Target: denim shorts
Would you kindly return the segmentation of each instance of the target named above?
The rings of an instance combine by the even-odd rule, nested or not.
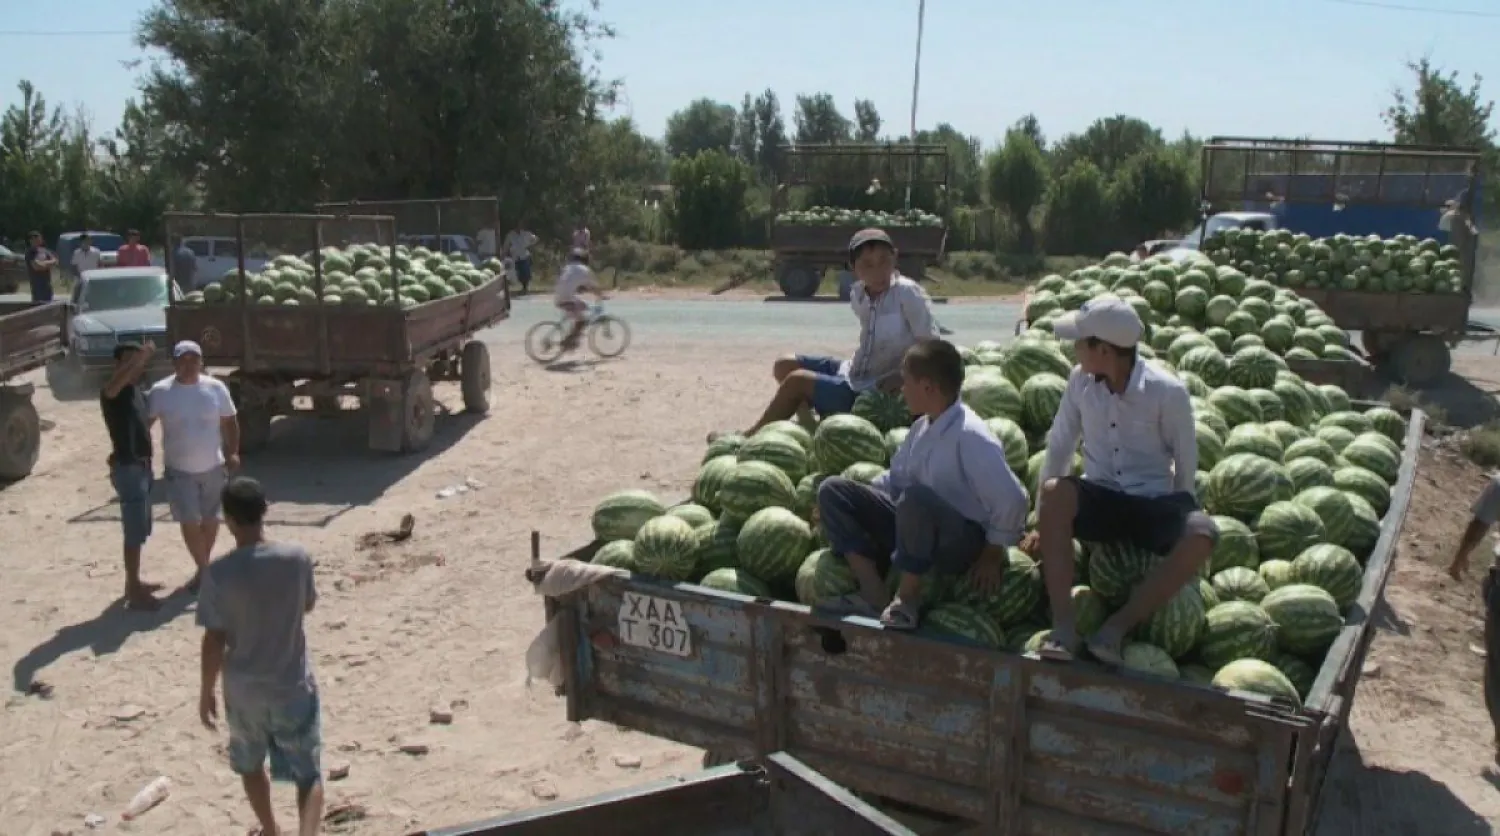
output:
[[[151,493],[153,484],[153,473],[150,463],[135,463],[112,466],[110,472],[111,481],[120,504],[125,548],[141,548],[151,534],[153,522]]]
[[[820,418],[850,412],[857,396],[847,379],[840,374],[841,360],[835,357],[803,355],[798,354],[795,358],[800,368],[813,373],[815,377],[811,406]]]
[[[321,780],[321,730],[320,705],[318,693],[314,691],[299,699],[282,703],[257,703],[250,705],[237,705],[226,700],[225,710],[230,736],[228,751],[231,768],[236,774],[244,775],[257,773],[269,757],[272,780],[295,783],[299,787],[309,787]]]

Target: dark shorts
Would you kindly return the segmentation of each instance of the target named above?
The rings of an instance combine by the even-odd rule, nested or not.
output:
[[[33,302],[49,302],[53,300],[53,290],[50,275],[38,275],[33,273],[29,275],[30,293]]]
[[[519,259],[514,262],[514,267],[517,279],[523,286],[528,285],[532,278],[532,261],[529,259]]]
[[[140,548],[146,541],[152,532],[153,519],[151,494],[153,483],[153,474],[149,463],[114,465],[110,471],[111,481],[120,504],[124,546],[128,548]]]
[[[1074,476],[1066,476],[1066,480],[1075,485],[1078,494],[1074,533],[1076,539],[1089,542],[1125,542],[1161,555],[1169,553],[1186,533],[1200,534],[1217,543],[1218,528],[1212,517],[1202,511],[1191,493],[1181,492],[1154,497],[1135,496]]]
[[[269,756],[271,777],[275,780],[294,783],[300,787],[309,787],[321,780],[321,725],[318,693],[314,692],[300,699],[284,704],[243,706],[226,703],[226,718],[230,733],[228,752],[231,768],[238,775],[258,773]]]
[[[799,367],[814,374],[815,378],[811,407],[821,417],[850,412],[858,393],[854,391],[847,380],[838,373],[843,361],[835,357],[804,355],[795,356]]]

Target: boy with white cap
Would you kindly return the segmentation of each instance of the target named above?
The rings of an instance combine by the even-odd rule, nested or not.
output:
[[[236,408],[226,384],[203,372],[202,349],[195,341],[178,341],[173,350],[174,375],[156,383],[148,397],[150,421],[162,424],[162,450],[169,503],[198,572],[187,588],[196,592],[202,569],[208,564],[218,532],[221,497],[229,471],[239,469],[239,431]]]
[[[1074,342],[1078,362],[1047,438],[1038,509],[1038,531],[1028,537],[1022,548],[1035,554],[1039,544],[1053,617],[1052,633],[1039,654],[1044,658],[1070,662],[1085,639],[1092,654],[1102,662],[1120,664],[1123,638],[1193,580],[1213,549],[1219,533],[1212,518],[1200,510],[1194,493],[1197,464],[1196,430],[1189,393],[1182,382],[1138,357],[1137,346],[1145,327],[1125,299],[1103,294],[1053,322],[1057,339]],[[1074,539],[1093,542],[1125,542],[1167,557],[1132,592],[1128,601],[1091,637],[1078,636],[1072,599]],[[1083,447],[1084,471],[1082,478],[1068,475],[1080,439]]]

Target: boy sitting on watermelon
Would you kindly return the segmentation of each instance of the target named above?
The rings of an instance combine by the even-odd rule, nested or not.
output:
[[[1054,332],[1060,340],[1073,340],[1078,362],[1048,435],[1038,508],[1038,531],[1028,535],[1022,549],[1035,555],[1039,546],[1053,619],[1051,634],[1038,653],[1042,658],[1071,662],[1085,640],[1090,653],[1106,664],[1121,665],[1124,637],[1194,579],[1218,540],[1218,526],[1198,505],[1194,492],[1197,466],[1197,440],[1190,395],[1182,382],[1138,357],[1137,346],[1144,329],[1138,314],[1124,299],[1103,294],[1055,320]],[[1126,542],[1166,557],[1096,633],[1086,638],[1077,635],[1073,597],[1075,539],[1094,542]],[[1085,471],[1082,478],[1068,475],[1081,439]]]
[[[987,593],[997,589],[1007,565],[1007,548],[1019,542],[1028,508],[1027,494],[1007,463],[1002,444],[973,410],[959,400],[965,365],[955,345],[940,339],[925,339],[906,350],[900,369],[902,393],[912,412],[920,415],[891,461],[891,468],[868,485],[840,476],[829,476],[817,490],[818,514],[834,554],[845,558],[858,581],[860,590],[820,604],[818,610],[839,615],[877,616],[888,629],[912,630],[918,626],[922,580],[927,573],[967,574],[975,587]],[[893,599],[881,577],[888,566],[901,576]]]

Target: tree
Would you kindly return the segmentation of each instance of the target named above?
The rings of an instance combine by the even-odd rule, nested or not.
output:
[[[1116,226],[1122,238],[1111,246],[1127,247],[1180,227],[1196,216],[1197,196],[1194,190],[1192,173],[1182,156],[1164,148],[1153,148],[1134,155],[1121,164],[1110,185],[1110,201],[1116,212]]]
[[[796,112],[794,118],[796,143],[801,144],[826,143],[846,141],[851,137],[852,124],[840,113],[832,96],[826,92],[813,95],[799,95],[796,100]]]
[[[1384,112],[1383,119],[1391,129],[1396,143],[1481,148],[1493,146],[1495,134],[1490,121],[1495,102],[1484,98],[1481,91],[1481,77],[1476,74],[1465,87],[1454,71],[1444,72],[1433,65],[1428,57],[1406,65],[1415,76],[1415,85],[1410,92],[1398,88],[1393,91],[1394,102]]]
[[[67,223],[63,204],[62,181],[63,160],[69,137],[69,125],[61,110],[49,107],[44,97],[29,81],[24,80],[18,83],[20,102],[9,106],[0,117],[0,232],[11,239],[22,239],[29,229],[40,229],[50,241]]]
[[[879,138],[882,125],[882,120],[873,102],[866,99],[856,99],[855,104],[855,139],[862,142],[874,142]]]
[[[1113,214],[1109,203],[1108,182],[1100,169],[1087,159],[1079,159],[1054,178],[1046,196],[1046,213],[1043,237],[1045,252],[1055,255],[1102,255],[1110,249]]]
[[[956,205],[979,205],[983,200],[984,188],[983,184],[982,145],[977,137],[966,135],[948,123],[941,123],[931,130],[918,130],[917,141],[922,144],[942,144],[948,147],[949,186],[947,198],[950,203]]]
[[[1028,113],[1015,122],[1011,129],[1020,132],[1027,136],[1044,154],[1047,150],[1047,139],[1040,125],[1039,119],[1032,113]]]
[[[737,116],[734,107],[706,98],[700,98],[670,116],[667,123],[665,142],[668,154],[673,157],[692,156],[703,150],[714,150],[730,153],[735,148]]]
[[[1107,177],[1112,177],[1126,160],[1146,150],[1159,147],[1164,144],[1160,130],[1140,119],[1123,115],[1117,115],[1096,121],[1082,133],[1069,135],[1060,140],[1053,150],[1051,162],[1055,170],[1064,170],[1079,158],[1091,160]]]
[[[1025,254],[1033,253],[1037,245],[1032,215],[1046,193],[1048,182],[1047,161],[1030,136],[1020,130],[1012,130],[1007,135],[1002,147],[992,154],[987,161],[987,180],[991,202],[1004,210],[1016,225],[1018,233],[1018,245]]]
[[[729,153],[711,148],[690,156],[677,157],[672,163],[670,177],[674,192],[671,217],[678,245],[690,249],[719,249],[731,247],[738,243],[742,234],[746,196],[750,183],[750,173],[744,163]]]
[[[778,98],[774,91],[768,88],[756,98],[754,103],[758,136],[758,150],[757,165],[762,179],[769,180],[778,169],[782,155],[782,148],[788,144],[788,137]]]

